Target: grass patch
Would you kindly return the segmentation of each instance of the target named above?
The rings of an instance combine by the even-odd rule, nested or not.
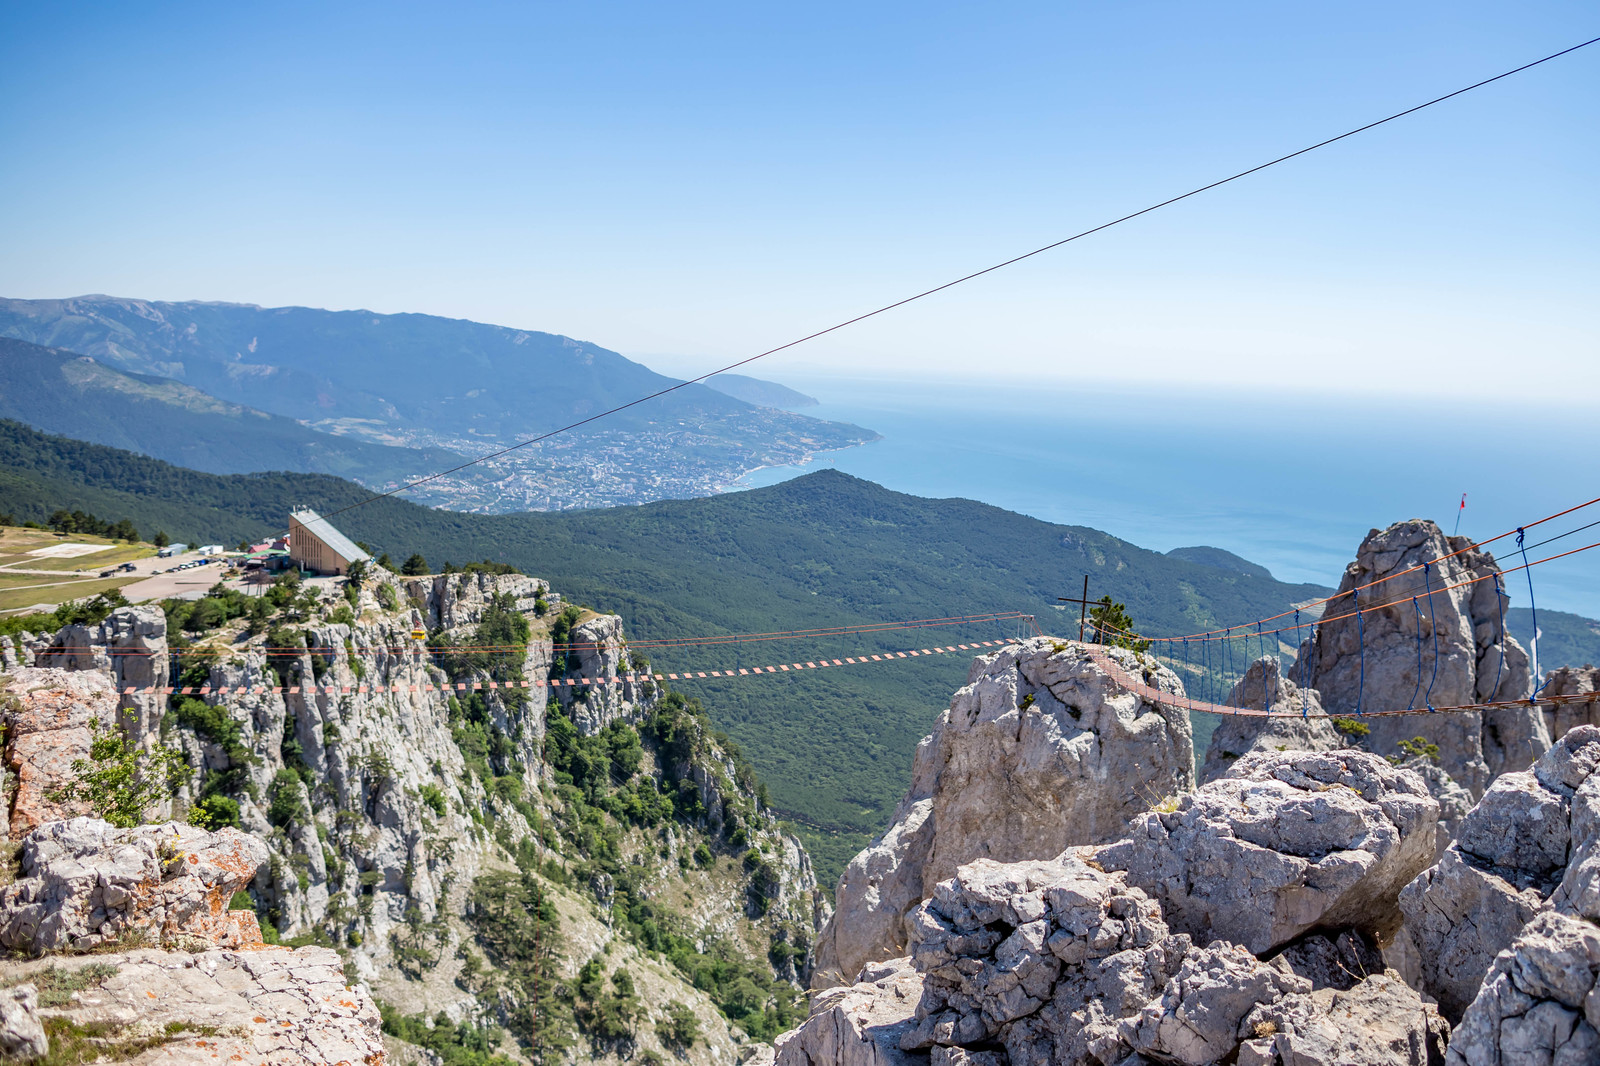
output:
[[[35,1061],[35,1066],[75,1066],[88,1063],[126,1061],[154,1048],[170,1043],[184,1035],[211,1036],[216,1032],[216,1028],[178,1021],[169,1023],[158,1033],[133,1036],[125,1035],[127,1027],[111,1023],[93,1023],[81,1024],[69,1018],[57,1016],[43,1019],[43,1023],[49,1042],[49,1051],[44,1057]]]
[[[98,962],[75,968],[65,968],[53,966],[25,977],[19,977],[8,983],[7,988],[26,983],[33,983],[39,991],[39,1006],[49,1008],[65,1007],[70,1003],[72,995],[90,988],[97,988],[120,971],[118,966]]]
[[[23,609],[39,603],[59,603],[68,600],[79,600],[128,585],[144,578],[128,577],[106,579],[70,580],[41,585],[33,584],[40,581],[49,582],[43,575],[21,575],[35,580],[26,584],[34,587],[22,587],[0,588],[0,612]]]

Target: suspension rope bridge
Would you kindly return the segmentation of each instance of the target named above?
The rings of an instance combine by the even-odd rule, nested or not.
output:
[[[1281,634],[1294,633],[1297,648],[1306,629],[1313,645],[1319,630],[1334,622],[1356,619],[1358,660],[1357,717],[1444,713],[1595,702],[1593,692],[1544,697],[1537,669],[1537,634],[1530,661],[1536,686],[1530,696],[1442,706],[1430,703],[1438,678],[1439,651],[1434,596],[1493,581],[1501,639],[1492,696],[1497,696],[1505,666],[1504,577],[1521,571],[1527,578],[1530,602],[1534,606],[1533,568],[1600,548],[1600,541],[1531,561],[1526,551],[1600,525],[1600,519],[1526,545],[1526,531],[1599,504],[1597,497],[1333,595],[1246,623],[1175,636],[1146,636],[1121,629],[1103,618],[1092,623],[1098,640],[1137,642],[1145,648],[1136,656],[1168,665],[1180,678],[1196,680],[1208,690],[1204,697],[1165,691],[1132,672],[1102,643],[1060,642],[1085,649],[1087,657],[1129,691],[1147,700],[1199,713],[1256,717],[1308,717],[1306,662],[1302,660],[1298,709],[1275,710],[1277,692],[1264,688],[1261,707],[1243,707],[1218,700],[1218,687],[1245,674],[1233,666],[1237,641],[1246,665],[1258,658],[1281,656]],[[710,680],[734,680],[892,662],[965,651],[986,652],[1017,642],[1021,637],[1005,638],[848,656],[833,655],[759,665],[676,671],[620,670],[606,675],[447,682],[427,678],[385,684],[297,685],[158,685],[122,687],[122,694],[151,693],[208,697],[272,693],[329,695],[549,689]],[[620,659],[638,650],[725,651],[780,641],[805,641],[881,635],[900,631],[1010,623],[1043,638],[1035,616],[1018,610],[798,629],[642,639],[551,643],[551,662],[563,662],[569,653],[616,652]],[[1370,709],[1365,706],[1366,647],[1364,617],[1376,611],[1402,610],[1409,600],[1417,659],[1414,691],[1407,707]],[[360,647],[360,653],[396,655],[402,670],[435,667],[443,657],[526,655],[526,645],[411,642]],[[1485,558],[1472,561],[1487,570],[1448,584],[1434,583],[1444,561],[1483,551]],[[336,646],[257,646],[269,659],[337,655]],[[238,648],[201,645],[168,651],[180,669],[185,658],[199,662],[237,653]],[[1483,548],[1513,535],[1522,564],[1502,570]],[[136,658],[153,654],[148,648],[106,649],[113,656]],[[1425,630],[1432,648],[1432,671],[1423,690]],[[1300,615],[1319,605],[1326,608],[1321,616],[1303,623]],[[1292,615],[1294,625],[1265,627]]]
[[[1209,698],[1168,691],[1151,684],[1105,644],[1062,641],[1060,647],[1076,646],[1126,690],[1146,700],[1198,713],[1255,717],[1309,717],[1303,662],[1298,709],[1274,710],[1277,694],[1264,688],[1261,707],[1244,707],[1217,701],[1214,687],[1242,674],[1233,668],[1234,643],[1240,640],[1247,664],[1253,639],[1260,654],[1277,657],[1279,634],[1304,632],[1299,613],[1314,605],[1335,605],[1348,596],[1352,609],[1310,622],[1311,640],[1325,624],[1354,618],[1357,622],[1361,677],[1356,715],[1380,717],[1595,702],[1593,692],[1541,697],[1539,685],[1530,696],[1442,706],[1430,704],[1437,678],[1439,652],[1432,597],[1493,580],[1502,640],[1496,666],[1495,696],[1505,666],[1503,576],[1521,571],[1527,575],[1532,603],[1532,568],[1600,547],[1599,542],[1536,560],[1526,560],[1524,530],[1599,503],[1600,497],[1511,531],[1292,610],[1243,624],[1174,637],[1142,637],[1101,621],[1095,624],[1101,637],[1121,638],[1167,649],[1166,653],[1135,652],[1135,662],[1161,661],[1184,679],[1194,676],[1213,689]],[[982,654],[1018,642],[1018,637],[928,647],[712,669],[671,671],[621,670],[604,675],[498,680],[436,681],[428,677],[388,683],[305,685],[227,684],[124,686],[122,695],[142,693],[207,697],[275,693],[334,696],[340,695],[547,689],[744,679],[877,664],[970,651]],[[574,651],[614,651],[620,658],[636,648],[718,650],[788,640],[814,640],[943,627],[1014,622],[1039,637],[1045,636],[1033,614],[1010,611],[789,630],[607,642],[589,641],[552,644],[552,661]],[[1408,707],[1369,709],[1360,703],[1365,678],[1364,615],[1400,607],[1410,600],[1417,657],[1415,688]],[[1502,571],[1489,559],[1489,572],[1437,587],[1432,580],[1439,564],[1515,533],[1524,563]],[[360,651],[396,653],[403,671],[436,666],[435,659],[452,654],[498,656],[526,654],[525,645],[424,644],[419,642],[388,647],[365,647]],[[271,658],[337,654],[331,644],[325,651],[318,647],[257,647]],[[237,655],[236,648],[190,647],[170,652],[175,659],[212,657],[222,651]],[[1432,672],[1424,695],[1424,626],[1432,639]],[[1388,595],[1383,587],[1420,573],[1423,583]],[[1267,629],[1264,624],[1293,614],[1297,625]],[[109,649],[116,656],[150,656],[149,649]],[[1376,589],[1381,602],[1360,604],[1359,593]],[[1539,542],[1546,543],[1590,527],[1582,526]]]

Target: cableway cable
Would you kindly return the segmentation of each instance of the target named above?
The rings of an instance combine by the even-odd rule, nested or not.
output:
[[[691,379],[685,380],[580,420],[407,483],[336,510],[322,517],[330,518],[590,424],[633,407],[824,336],[1132,220],[1151,213],[1444,102],[1600,42],[1600,37],[1596,37],[1292,152],[1190,190],[1154,204],[853,317]]]

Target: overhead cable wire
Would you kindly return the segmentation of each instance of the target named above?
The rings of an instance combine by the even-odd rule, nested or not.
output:
[[[1093,227],[847,319],[694,378],[688,379],[577,421],[407,483],[331,512],[323,517],[330,518],[568,432],[710,378],[846,328],[1129,221],[1151,213],[1444,102],[1600,42],[1600,37],[1596,37],[1286,154]]]
[[[1457,550],[1356,587],[1349,592],[1354,593],[1370,589],[1405,576],[1422,572],[1424,565],[1436,564],[1483,547],[1537,526],[1600,503],[1600,496],[1484,540],[1471,543]],[[1185,639],[1201,639],[1217,637],[1240,627],[1236,625],[1231,627],[1175,636],[1143,638],[1151,640],[1167,642]],[[1340,591],[1326,597],[1297,605],[1301,610],[1322,604],[1330,604],[1347,593]],[[1596,522],[1571,530],[1540,543],[1548,543],[1600,523]],[[1259,620],[1265,622],[1288,617],[1297,609],[1293,608]]]

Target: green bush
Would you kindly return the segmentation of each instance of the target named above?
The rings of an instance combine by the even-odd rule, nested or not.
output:
[[[236,799],[222,794],[211,794],[200,799],[190,807],[187,816],[188,822],[197,827],[213,831],[223,828],[241,828],[240,805]]]
[[[437,785],[429,783],[422,786],[420,793],[423,801],[437,816],[442,817],[447,813],[447,800],[443,791]]]
[[[275,826],[283,828],[301,820],[305,811],[301,792],[302,784],[301,776],[292,769],[285,767],[277,772],[269,788],[269,804],[267,812],[268,821]]]
[[[91,739],[89,756],[72,762],[73,779],[46,793],[53,803],[84,803],[98,816],[120,828],[130,828],[144,823],[146,811],[170,798],[182,780],[186,767],[182,753],[176,749],[159,747],[147,752],[142,750],[116,725],[106,727],[96,718],[91,720]],[[129,710],[124,713],[131,721],[135,716],[135,711]]]
[[[697,1017],[689,1007],[680,1001],[671,999],[665,1006],[666,1017],[657,1024],[656,1031],[661,1043],[680,1049],[687,1050],[700,1040],[701,1033]]]
[[[431,1022],[422,1014],[404,1015],[390,1005],[379,1002],[382,1031],[402,1041],[434,1052],[441,1066],[516,1066],[513,1060],[493,1052],[500,1030],[493,1028],[478,1028],[466,1022],[452,1023],[442,1011]]]

